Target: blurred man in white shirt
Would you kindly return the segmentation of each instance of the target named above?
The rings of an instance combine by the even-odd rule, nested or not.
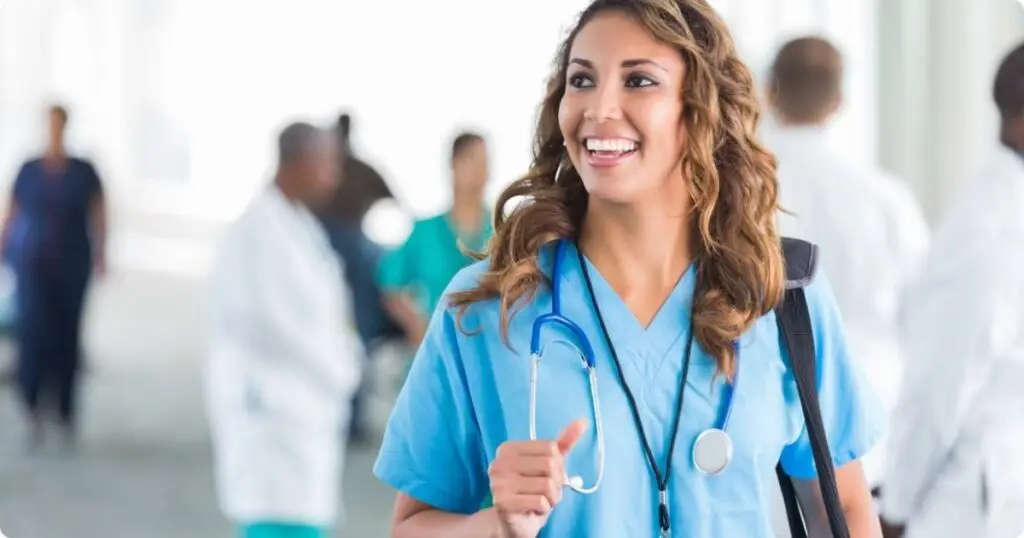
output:
[[[781,207],[791,214],[779,214],[781,234],[804,239],[820,245],[822,267],[828,272],[842,314],[851,351],[890,411],[894,405],[902,366],[897,319],[901,292],[917,272],[931,237],[923,212],[909,188],[897,179],[852,158],[827,143],[826,128],[842,104],[843,60],[838,50],[826,40],[816,37],[804,37],[789,42],[780,49],[771,70],[768,99],[778,126],[769,132],[765,142],[777,156]],[[872,486],[878,486],[883,478],[885,443],[865,457],[865,471]]]
[[[226,515],[239,526],[243,538],[325,538],[338,518],[340,469],[349,399],[358,382],[360,349],[354,333],[339,264],[324,230],[309,210],[330,198],[336,186],[336,144],[329,133],[302,122],[287,127],[279,137],[279,166],[273,183],[260,192],[226,234],[213,274],[213,343],[207,371],[207,395],[215,452],[219,499]]]

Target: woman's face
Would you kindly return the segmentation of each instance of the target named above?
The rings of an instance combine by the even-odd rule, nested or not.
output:
[[[453,176],[456,189],[474,193],[481,193],[486,186],[488,175],[488,161],[486,145],[483,141],[474,141],[462,149],[453,160]]]
[[[682,91],[684,64],[678,50],[657,40],[641,25],[627,15],[617,12],[606,12],[595,17],[579,32],[571,47],[565,90],[559,109],[559,123],[570,159],[591,196],[614,203],[631,203],[667,194],[664,189],[682,189],[681,162],[684,135],[682,124]]]

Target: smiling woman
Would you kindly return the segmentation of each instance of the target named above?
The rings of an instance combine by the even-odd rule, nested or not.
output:
[[[488,258],[460,272],[449,285],[446,304],[439,304],[388,425],[375,473],[398,490],[393,536],[424,538],[435,536],[577,537],[666,536],[693,538],[771,536],[769,509],[777,465],[800,482],[801,491],[813,491],[816,473],[800,403],[772,312],[785,287],[780,238],[775,228],[776,192],[775,162],[754,137],[759,115],[752,74],[737,56],[729,30],[704,0],[596,0],[585,10],[558,52],[536,128],[534,159],[529,171],[501,194]],[[849,359],[839,314],[826,278],[821,274],[805,289],[816,346],[821,412],[852,537],[874,537],[879,527],[858,459],[881,433],[878,405]],[[701,444],[702,434],[727,422],[729,443]],[[494,507],[479,509],[489,493]]]

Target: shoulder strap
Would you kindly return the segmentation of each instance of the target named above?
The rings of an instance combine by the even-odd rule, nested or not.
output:
[[[839,498],[834,469],[819,405],[817,389],[816,358],[813,333],[808,306],[803,288],[813,280],[817,263],[817,247],[811,243],[783,237],[782,244],[786,262],[787,284],[783,301],[775,310],[779,331],[789,356],[811,445],[821,491],[833,538],[849,538],[849,532]],[[806,526],[801,514],[792,480],[779,465],[776,470],[786,506],[787,514],[793,538],[807,538]]]

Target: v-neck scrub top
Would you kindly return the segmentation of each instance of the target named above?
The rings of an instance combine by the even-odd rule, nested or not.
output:
[[[444,302],[438,306],[386,429],[374,472],[382,481],[412,497],[444,511],[471,515],[489,494],[488,468],[502,442],[529,439],[530,334],[535,318],[551,311],[551,291],[546,287],[510,321],[508,347],[501,339],[498,303],[494,299],[470,306],[462,322],[463,333],[456,324],[454,310]],[[771,518],[777,463],[798,480],[817,476],[796,387],[772,312],[767,313],[739,341],[740,374],[728,430],[734,445],[733,460],[722,474],[705,476],[692,465],[691,450],[697,434],[720,423],[728,395],[722,375],[716,376],[716,362],[694,343],[668,488],[672,535],[677,538],[774,537]],[[566,489],[562,501],[555,506],[540,536],[607,538],[658,536],[658,488],[586,288],[575,248],[569,245],[561,268],[562,312],[582,328],[594,348],[607,457],[603,482],[595,495],[580,495]],[[697,274],[691,265],[648,327],[643,327],[593,265],[587,262],[598,305],[605,319],[659,468],[664,469],[689,335],[689,315]],[[838,309],[825,274],[820,271],[805,291],[814,329],[820,404],[835,467],[862,457],[885,432],[883,409],[849,356]],[[593,419],[588,381],[577,356],[567,346],[551,346],[540,363],[537,393],[537,437],[553,440],[573,419]],[[594,481],[596,437],[593,423],[566,459],[569,474],[581,474],[587,486]],[[448,291],[472,288],[486,269],[486,260],[462,270],[452,281]],[[540,266],[549,274],[555,249],[550,244],[540,252]],[[571,336],[546,327],[543,342]]]

